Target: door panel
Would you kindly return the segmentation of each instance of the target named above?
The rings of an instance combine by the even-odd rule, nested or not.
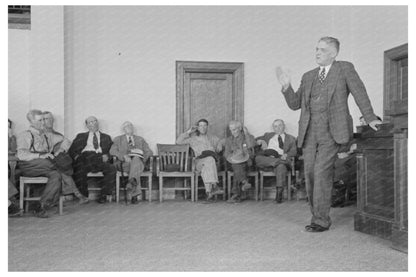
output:
[[[185,131],[195,124],[199,119],[204,118],[208,120],[210,126],[209,132],[221,138],[226,137],[228,132],[227,124],[231,120],[238,120],[243,123],[244,113],[243,81],[244,77],[243,72],[243,63],[211,62],[196,62],[176,61],[176,68],[176,136]]]
[[[226,137],[227,124],[232,118],[232,74],[228,73],[186,73],[185,78],[185,94],[189,100],[184,104],[184,109],[190,111],[188,118],[185,118],[184,126],[190,126],[195,124],[199,119],[204,118],[208,120],[210,126],[209,128],[209,132],[221,138]]]

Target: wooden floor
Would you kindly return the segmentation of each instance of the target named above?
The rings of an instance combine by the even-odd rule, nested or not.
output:
[[[304,226],[309,223],[310,214],[307,202],[293,201],[277,205],[270,201],[256,202],[251,200],[236,204],[228,204],[222,201],[209,205],[184,201],[166,201],[161,204],[142,202],[138,205],[126,206],[122,204],[110,203],[103,205],[92,203],[80,206],[71,201],[67,201],[63,217],[55,214],[49,219],[41,219],[28,215],[18,218],[9,218],[9,255],[8,259],[9,271],[406,271],[408,267],[407,254],[392,249],[389,241],[370,236],[353,230],[353,221],[354,207],[338,208],[332,209],[331,214],[333,224],[330,231],[321,233],[309,233],[304,231]]]

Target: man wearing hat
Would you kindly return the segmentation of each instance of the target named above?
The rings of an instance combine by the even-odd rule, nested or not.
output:
[[[257,154],[255,159],[257,167],[264,169],[273,169],[276,176],[276,195],[275,199],[276,203],[281,203],[283,198],[283,189],[286,184],[286,177],[288,169],[290,169],[290,159],[295,156],[297,152],[296,141],[295,137],[285,133],[285,126],[284,121],[280,119],[276,119],[272,125],[274,132],[266,132],[263,136],[256,138],[257,145],[261,145],[262,150]]]
[[[232,135],[226,139],[224,156],[230,164],[234,173],[234,180],[231,193],[232,195],[228,202],[231,203],[237,203],[242,201],[241,192],[246,192],[251,188],[251,184],[248,182],[247,175],[248,168],[251,164],[250,158],[252,158],[254,154],[253,150],[255,143],[254,137],[248,132],[247,128],[243,127],[240,121],[229,121],[229,128]]]

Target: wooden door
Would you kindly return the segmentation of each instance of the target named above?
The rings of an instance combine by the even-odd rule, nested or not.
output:
[[[177,119],[176,134],[177,136],[195,124],[199,119],[204,118],[208,120],[209,124],[209,132],[221,138],[227,137],[229,120],[240,120],[243,124],[243,63],[237,63],[196,62],[187,62],[177,61]]]

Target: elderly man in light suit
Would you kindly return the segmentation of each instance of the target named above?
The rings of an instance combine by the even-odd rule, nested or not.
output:
[[[353,134],[353,125],[348,106],[348,97],[351,93],[365,119],[375,131],[381,122],[374,113],[364,85],[351,63],[344,61],[335,61],[339,51],[339,42],[336,38],[328,37],[322,37],[318,42],[316,49],[316,61],[319,66],[303,75],[299,89],[295,93],[291,85],[289,76],[279,66],[276,71],[277,77],[282,86],[282,92],[289,107],[293,110],[301,109],[299,125],[298,146],[303,148],[306,187],[312,215],[311,224],[304,228],[309,232],[320,232],[328,230],[331,224],[331,220],[329,215],[334,172],[334,164],[341,145],[348,143],[351,139]]]
[[[113,143],[110,149],[110,154],[117,157],[119,161],[122,161],[123,172],[128,172],[129,179],[126,186],[127,192],[127,204],[137,204],[138,200],[137,196],[141,194],[140,178],[145,166],[144,166],[149,157],[153,154],[145,140],[141,137],[134,134],[134,128],[132,122],[127,121],[122,124],[122,130],[124,134],[114,138]]]

